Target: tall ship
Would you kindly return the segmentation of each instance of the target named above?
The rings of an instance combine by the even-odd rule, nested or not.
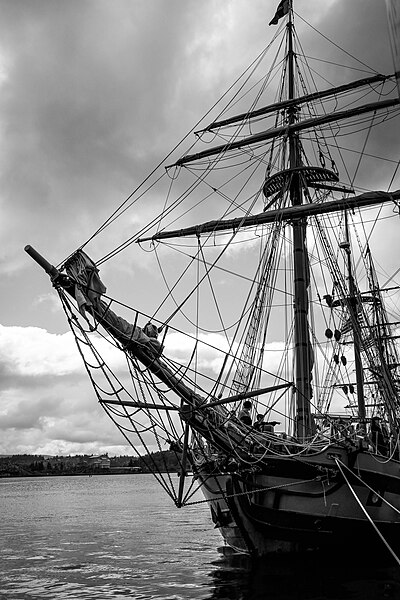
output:
[[[226,545],[252,556],[336,547],[384,548],[396,558],[400,550],[400,514],[399,289],[395,281],[400,269],[380,262],[400,225],[399,98],[395,72],[380,74],[344,52],[352,67],[319,61],[317,70],[299,39],[296,27],[306,25],[289,0],[281,0],[267,30],[270,42],[207,114],[95,232],[93,236],[56,267],[30,245],[24,249],[48,273],[62,305],[97,400],[137,456],[146,459],[146,465],[178,509],[206,502]],[[116,298],[100,272],[127,256],[153,273],[152,303],[141,307],[134,303],[143,282],[136,275],[124,270],[125,299]],[[102,236],[109,242],[109,227],[124,223],[112,248],[101,245]],[[397,156],[389,156],[395,141],[385,150],[380,143],[390,132],[397,142]],[[371,163],[380,180],[370,179]]]

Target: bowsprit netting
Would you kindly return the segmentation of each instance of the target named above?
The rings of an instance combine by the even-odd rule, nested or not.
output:
[[[253,465],[263,460],[267,450],[271,451],[271,440],[266,436],[261,437],[253,430],[245,427],[236,416],[244,394],[232,394],[232,386],[226,399],[215,393],[224,369],[230,371],[234,356],[205,342],[173,329],[150,323],[147,316],[133,309],[131,321],[127,321],[113,311],[115,301],[104,295],[106,289],[99,277],[96,265],[80,250],[65,263],[66,279],[55,283],[70,327],[99,403],[133,449],[136,455],[143,459],[146,470],[151,471],[178,507],[190,502],[198,489],[195,478],[189,485],[185,475],[201,463],[216,457],[213,469],[219,471],[228,467],[230,461],[239,460],[242,464]],[[213,364],[221,364],[221,370],[216,373],[206,369],[202,373],[198,368],[203,356],[211,351],[214,358]],[[179,361],[174,359],[174,346],[180,350]],[[287,390],[291,384],[284,383],[275,388]],[[185,348],[186,358],[182,360],[182,348]],[[158,339],[161,330],[164,334]]]
[[[181,480],[191,468],[192,457],[185,449],[185,445],[195,446],[198,454],[205,450],[204,443],[193,433],[188,440],[187,425],[180,415],[182,402],[177,395],[169,389],[125,347],[120,340],[107,333],[102,333],[98,322],[80,314],[63,289],[57,288],[70,327],[99,403],[132,448],[137,457],[144,459],[143,468],[153,474],[178,507],[183,505],[192,499],[198,488],[193,480],[189,485],[189,479],[185,479],[185,490],[180,490],[182,485]],[[195,386],[190,377],[190,358],[187,367],[165,358],[169,368],[169,376],[176,378],[176,383],[188,389]],[[142,321],[147,317],[135,311],[134,323]],[[156,362],[154,353],[152,359]]]

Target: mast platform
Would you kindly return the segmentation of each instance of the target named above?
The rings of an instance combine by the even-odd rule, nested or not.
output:
[[[300,180],[308,187],[312,187],[312,184],[327,182],[335,183],[339,181],[338,175],[332,171],[322,167],[300,166],[299,167],[283,170],[276,173],[267,179],[263,187],[264,196],[268,197],[288,189],[293,175],[298,175]]]

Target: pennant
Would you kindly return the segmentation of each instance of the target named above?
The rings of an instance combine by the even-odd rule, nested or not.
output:
[[[290,6],[289,0],[281,0],[281,1],[278,6],[275,14],[273,18],[270,22],[269,25],[274,25],[278,24],[279,19],[280,19],[287,14],[288,14]]]

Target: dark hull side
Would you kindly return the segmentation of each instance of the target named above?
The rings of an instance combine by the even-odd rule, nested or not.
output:
[[[394,460],[384,461],[367,452],[348,453],[342,448],[331,448],[318,454],[296,458],[272,457],[262,472],[215,473],[205,466],[198,471],[204,494],[209,503],[213,520],[227,544],[239,551],[258,556],[279,552],[297,552],[311,550],[339,548],[371,552],[372,547],[383,553],[389,546],[396,552],[400,552],[400,463]],[[339,459],[345,467],[341,472],[334,459]]]

